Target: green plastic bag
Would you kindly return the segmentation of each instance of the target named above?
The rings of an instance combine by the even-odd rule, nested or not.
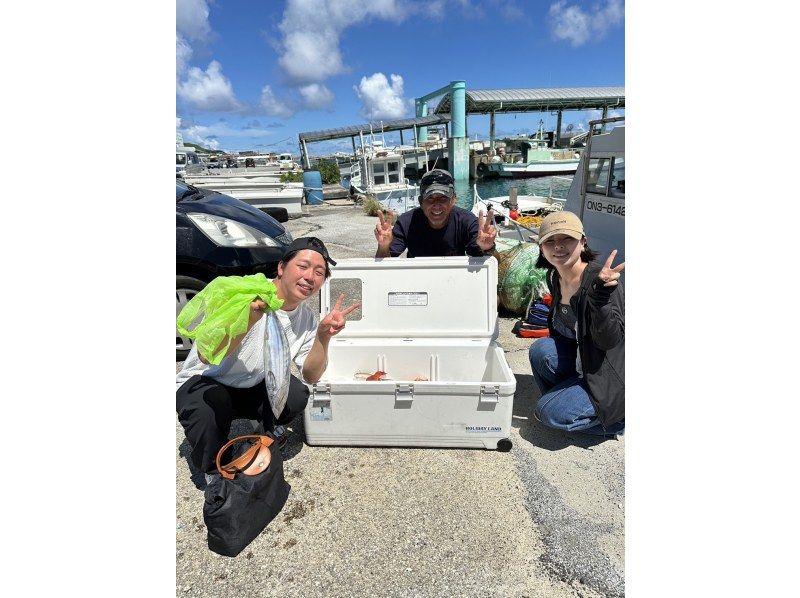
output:
[[[231,340],[247,330],[251,302],[258,298],[265,302],[268,310],[277,311],[283,304],[283,300],[276,297],[276,286],[261,273],[252,275],[217,277],[187,303],[177,317],[177,328],[180,333],[195,341],[199,354],[211,364],[218,365],[224,358],[230,346]],[[227,342],[224,346],[220,345],[227,336]]]

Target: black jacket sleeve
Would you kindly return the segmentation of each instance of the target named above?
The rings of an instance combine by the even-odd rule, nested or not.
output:
[[[405,231],[398,220],[394,225],[392,231],[393,238],[389,252],[391,257],[397,257],[405,251],[406,247],[406,236]]]
[[[601,279],[595,278],[588,290],[587,297],[590,325],[590,334],[593,342],[599,349],[607,351],[624,341],[624,290],[621,282],[612,287],[605,287]]]
[[[465,229],[467,241],[465,252],[468,256],[475,257],[479,257],[485,255],[484,251],[477,245],[477,238],[479,230],[477,217],[470,212],[462,216],[462,227]]]

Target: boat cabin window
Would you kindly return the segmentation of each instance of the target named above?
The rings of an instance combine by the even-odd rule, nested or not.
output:
[[[176,165],[185,165],[186,163],[186,154],[185,154],[180,153],[176,154]]]
[[[607,191],[611,158],[601,158],[590,160],[586,183],[586,192],[596,194],[607,195]]]
[[[375,185],[381,185],[386,183],[385,168],[385,162],[373,162],[373,179]]]
[[[618,157],[614,159],[612,170],[612,182],[609,195],[612,197],[625,198],[625,176],[624,157]]]
[[[624,157],[617,157],[615,158],[605,158],[591,159],[587,176],[586,188],[586,192],[596,194],[612,197],[625,198],[625,178]],[[609,171],[611,172],[610,185],[609,184]]]
[[[399,168],[399,162],[387,162],[388,176],[388,183],[400,183]]]

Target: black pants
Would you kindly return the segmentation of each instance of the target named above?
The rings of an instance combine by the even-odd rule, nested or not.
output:
[[[225,385],[211,378],[196,375],[187,380],[176,392],[176,411],[192,449],[190,456],[192,463],[203,472],[216,471],[215,461],[217,452],[227,441],[233,419],[241,418],[258,420],[263,426],[265,431],[272,431],[275,425],[288,423],[307,406],[309,389],[296,376],[291,376],[286,405],[276,422],[269,402],[265,384],[261,382],[250,388],[237,388]]]

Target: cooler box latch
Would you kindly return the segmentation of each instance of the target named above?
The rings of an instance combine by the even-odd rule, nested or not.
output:
[[[332,421],[332,414],[330,388],[329,383],[315,383],[312,387],[312,391],[311,401],[309,409],[310,417],[311,421],[329,422]]]
[[[399,383],[395,385],[395,401],[413,401],[414,386],[413,384]]]
[[[484,403],[499,403],[499,385],[481,385],[480,389],[479,398],[479,402]]]
[[[329,406],[331,401],[330,392],[330,385],[327,383],[315,383],[312,388],[312,404],[314,407]]]

